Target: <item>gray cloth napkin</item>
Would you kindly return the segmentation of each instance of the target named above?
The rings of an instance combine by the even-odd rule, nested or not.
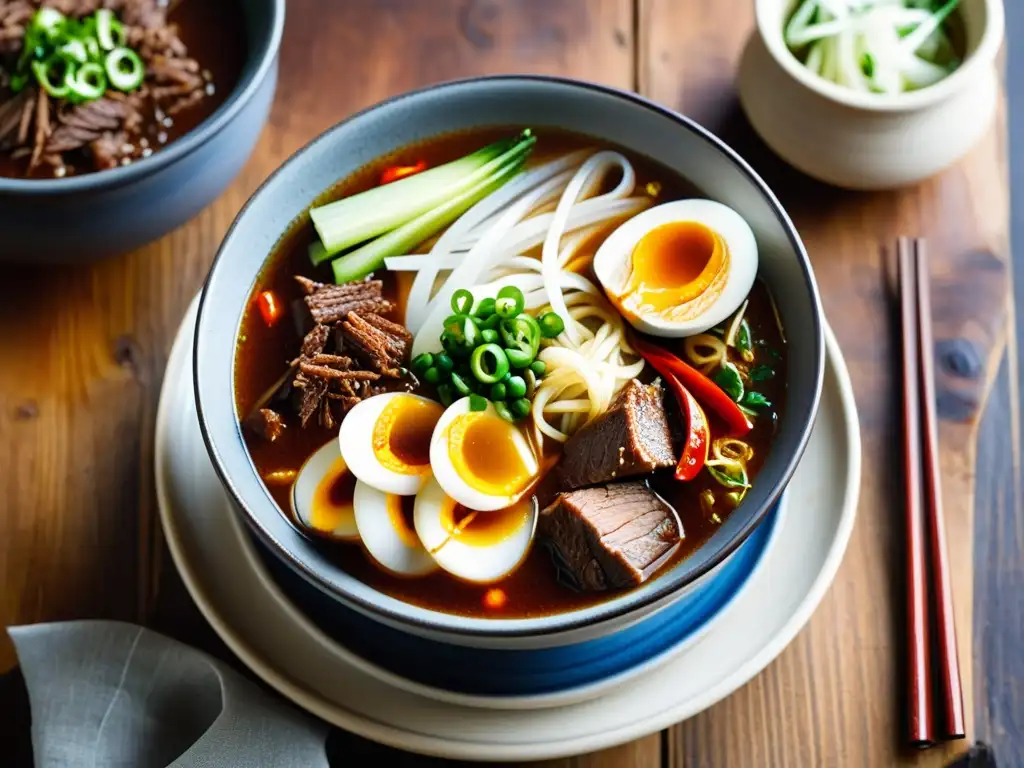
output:
[[[117,622],[80,621],[9,628],[29,694],[35,764],[40,767],[94,766],[98,768],[180,768],[233,766],[327,768],[325,745],[327,726],[284,702],[268,695],[225,665],[196,650],[142,627]]]

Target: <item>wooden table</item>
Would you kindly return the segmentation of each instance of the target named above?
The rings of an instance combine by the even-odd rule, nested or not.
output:
[[[551,766],[884,766],[902,763],[941,765],[967,743],[912,756],[900,750],[902,544],[892,311],[880,250],[898,234],[925,235],[932,241],[944,488],[971,735],[994,741],[1004,765],[1022,764],[1020,690],[998,660],[1019,649],[1021,567],[1016,357],[1000,367],[1005,341],[1013,336],[1009,265],[1005,109],[987,139],[962,163],[921,187],[888,194],[847,194],[809,181],[770,156],[741,118],[733,93],[734,66],[752,26],[752,0],[290,0],[277,102],[256,153],[230,191],[188,225],[133,255],[84,268],[3,270],[0,287],[0,621],[10,624],[92,617],[137,621],[230,658],[192,604],[168,557],[156,517],[152,465],[155,408],[171,340],[232,218],[255,187],[294,150],[343,117],[394,93],[450,78],[513,71],[570,75],[638,91],[698,119],[740,150],[777,191],[804,236],[821,285],[826,309],[852,370],[864,436],[864,474],[858,524],[836,583],[810,624],[767,671],[724,702],[683,724],[631,744]],[[25,718],[19,678],[11,673],[0,686],[0,711],[21,713],[0,718],[2,741],[25,757]],[[351,764],[428,764],[337,732],[331,750]],[[0,639],[0,672],[14,666],[13,649],[6,637]],[[978,437],[979,416],[990,390],[988,414]],[[1019,591],[1009,594],[998,585],[1011,578]]]

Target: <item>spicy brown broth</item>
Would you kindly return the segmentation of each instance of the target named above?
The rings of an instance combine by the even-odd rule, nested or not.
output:
[[[525,561],[512,575],[494,585],[470,584],[442,571],[420,579],[397,576],[378,568],[359,545],[327,542],[322,549],[349,574],[378,590],[407,602],[446,613],[508,618],[550,615],[601,603],[620,594],[616,590],[603,593],[576,593],[559,583],[544,547],[533,547]],[[306,250],[316,235],[306,213],[278,244],[256,283],[242,326],[236,356],[236,403],[239,415],[246,416],[263,393],[274,384],[297,353],[299,342],[291,317],[286,317],[268,329],[255,305],[259,292],[272,289],[286,307],[303,295],[292,276],[299,273],[324,282],[332,281],[330,266],[311,267]],[[453,134],[402,149],[357,171],[318,200],[317,204],[372,188],[384,167],[425,159],[431,166],[452,160],[516,130],[503,129]],[[720,525],[703,514],[698,496],[707,487],[723,498],[724,491],[705,470],[692,483],[677,483],[669,470],[649,477],[649,484],[679,513],[686,537],[672,563],[661,570],[661,575],[702,545]],[[289,426],[278,440],[271,444],[245,431],[245,439],[255,466],[264,477],[276,470],[297,470],[317,448],[336,436],[338,430],[326,430],[312,420],[306,430],[299,427],[293,413],[284,413]],[[755,346],[756,363],[768,363],[781,373],[786,361],[774,358],[767,350],[783,351],[766,290],[759,282],[751,295],[746,316],[754,337],[768,343]],[[633,153],[627,153],[636,170],[639,191],[651,180],[661,184],[659,199],[666,200],[695,195],[695,190],[678,176]],[[767,414],[759,418],[748,440],[755,453],[748,466],[752,480],[760,469],[774,433],[773,419]],[[595,145],[597,141],[541,130],[536,153],[552,154]],[[409,281],[386,271],[376,274],[385,281],[385,293],[401,306]],[[757,385],[780,413],[784,390],[781,375]],[[284,512],[291,517],[290,485],[268,485],[268,490]],[[502,607],[484,607],[484,595],[497,586],[508,596]],[[708,411],[713,436],[725,434],[724,426]],[[664,345],[683,358],[682,342],[667,341]],[[665,395],[670,419],[679,417],[670,394]]]
[[[187,46],[190,55],[198,61],[201,67],[210,71],[214,90],[194,106],[182,110],[173,116],[171,124],[161,126],[149,120],[145,127],[145,135],[156,153],[191,131],[215,112],[235,89],[246,61],[248,51],[244,10],[238,0],[180,0],[168,16],[169,23],[178,24],[181,41]],[[26,178],[29,158],[12,159],[8,154],[0,152],[0,177]],[[102,171],[77,171],[78,176]],[[167,135],[164,141],[159,141],[161,131]],[[80,167],[83,163],[73,163]]]

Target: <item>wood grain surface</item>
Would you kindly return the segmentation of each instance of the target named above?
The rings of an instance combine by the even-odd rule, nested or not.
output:
[[[740,115],[733,90],[734,69],[752,25],[751,0],[364,0],[290,0],[277,101],[256,153],[230,191],[186,226],[141,251],[102,264],[53,271],[7,270],[0,286],[0,622],[14,624],[91,617],[138,621],[229,658],[184,591],[161,540],[152,485],[152,431],[162,374],[173,335],[235,213],[255,187],[292,152],[344,116],[395,93],[446,79],[502,72],[560,73],[639,91],[698,119],[736,147],[771,184],[795,220],[812,256],[827,312],[851,368],[864,435],[864,475],[858,525],[835,585],[806,629],[769,669],[730,698],[670,731],[600,753],[545,764],[555,767],[938,765],[968,745],[961,743],[920,755],[901,750],[902,530],[899,509],[898,409],[891,293],[882,252],[900,234],[927,236],[932,246],[944,494],[968,712],[978,712],[978,730],[993,739],[994,681],[972,651],[972,579],[994,579],[984,558],[972,566],[975,491],[990,494],[995,472],[1019,471],[1017,425],[1016,359],[996,375],[1011,322],[1005,117],[968,159],[926,184],[902,192],[855,195],[821,186],[790,170],[764,148]],[[441,763],[388,750],[336,731],[329,742],[337,764],[435,765]],[[24,718],[0,718],[0,742],[25,745]],[[998,417],[987,418],[980,445],[985,461],[977,463],[979,418],[994,380]],[[24,697],[15,675],[0,684],[0,708]],[[13,651],[5,635],[0,640],[0,672],[15,665]]]

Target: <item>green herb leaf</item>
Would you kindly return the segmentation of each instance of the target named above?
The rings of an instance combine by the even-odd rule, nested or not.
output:
[[[751,368],[748,372],[748,379],[752,382],[759,382],[768,380],[774,377],[774,370],[769,366],[765,364],[760,364]]]
[[[763,409],[771,406],[771,402],[761,393],[754,391],[747,391],[740,401],[740,405],[752,409]]]
[[[738,369],[731,363],[727,361],[723,361],[722,365],[714,377],[715,383],[735,401],[738,402],[743,398],[744,392],[744,386]]]
[[[744,489],[749,488],[748,478],[746,472],[741,468],[739,469],[736,478],[726,472],[714,466],[706,465],[706,469],[718,483],[728,488]]]
[[[752,337],[749,325],[745,319],[740,324],[736,336],[736,348],[739,352],[742,359],[746,362],[753,362],[754,357]]]

